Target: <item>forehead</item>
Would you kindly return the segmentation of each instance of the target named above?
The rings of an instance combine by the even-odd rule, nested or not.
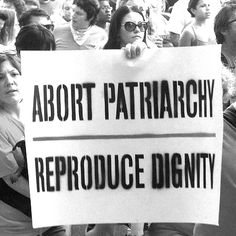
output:
[[[209,0],[199,0],[197,4],[198,5],[206,4],[210,4],[212,2]]]
[[[143,19],[141,15],[139,13],[135,12],[131,12],[126,15],[125,16],[122,21],[122,23],[129,21],[137,23],[141,21],[143,21]]]
[[[47,24],[51,21],[47,18],[49,17],[43,16],[31,16],[30,21],[30,23],[43,24]]]
[[[73,11],[79,13],[85,13],[85,11],[80,7],[74,4],[72,6]]]
[[[110,5],[108,1],[109,0],[103,0],[105,1],[100,1],[100,5],[101,7],[104,6],[109,6]]]
[[[16,68],[7,60],[3,62],[0,64],[0,73],[4,71],[12,70],[16,70]]]

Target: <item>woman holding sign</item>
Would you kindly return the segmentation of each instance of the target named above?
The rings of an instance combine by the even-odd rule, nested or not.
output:
[[[155,47],[155,45],[150,45],[150,41],[147,46],[146,36],[148,24],[145,20],[145,18],[141,11],[140,11],[135,7],[121,6],[123,7],[118,8],[112,17],[110,25],[109,32],[108,40],[103,49],[120,49],[124,47],[133,47],[137,44],[141,45],[142,42],[144,48],[150,47]]]
[[[19,60],[15,55],[0,54],[0,191],[0,231],[1,236],[11,236],[15,235],[22,236],[47,236],[51,235],[58,236],[64,236],[66,235],[64,227],[59,226],[48,228],[33,229],[32,225],[29,193],[28,178],[28,174],[26,164],[26,157],[24,152],[21,152],[21,149],[15,146],[19,146],[24,149],[24,144],[21,139],[24,139],[24,126],[21,120],[21,115],[22,97],[20,91],[21,73]]]

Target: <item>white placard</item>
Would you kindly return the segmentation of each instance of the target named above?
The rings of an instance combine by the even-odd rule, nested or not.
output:
[[[139,222],[196,222],[218,224],[223,123],[222,108],[220,46],[205,46],[207,47],[173,48],[147,50],[137,59],[129,60],[125,58],[123,50],[31,52],[22,52],[22,73],[24,81],[24,90],[26,139],[33,221],[34,227],[67,224]]]

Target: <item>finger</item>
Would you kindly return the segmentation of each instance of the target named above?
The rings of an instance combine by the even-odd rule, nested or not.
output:
[[[142,47],[138,46],[136,48],[136,56],[139,56],[141,53],[141,48]]]
[[[135,58],[136,56],[136,50],[137,46],[132,44],[131,47],[130,54],[131,52],[131,58]]]
[[[127,58],[131,58],[131,44],[127,44],[125,48],[125,54]]]

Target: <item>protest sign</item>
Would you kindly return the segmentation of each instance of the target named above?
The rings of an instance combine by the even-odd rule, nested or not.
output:
[[[129,60],[125,58],[123,50],[34,52],[22,52],[22,72],[24,79],[24,96],[26,140],[33,222],[34,227],[65,224],[140,222],[196,222],[218,224],[222,143],[222,107],[220,46],[208,46],[206,47],[180,48],[170,48],[145,51],[139,58]]]

